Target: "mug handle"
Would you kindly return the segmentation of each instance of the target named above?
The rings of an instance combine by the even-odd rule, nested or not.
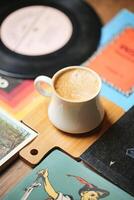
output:
[[[47,83],[48,85],[52,86],[52,79],[51,78],[47,76],[41,75],[42,76],[38,76],[34,81],[34,85],[36,89],[40,94],[44,96],[49,97],[53,94],[52,93],[46,90],[42,87],[41,86],[41,82]]]

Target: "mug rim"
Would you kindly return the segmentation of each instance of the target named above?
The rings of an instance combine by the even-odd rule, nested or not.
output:
[[[90,101],[96,97],[97,97],[100,92],[102,84],[102,82],[101,78],[98,73],[93,70],[92,69],[85,66],[67,66],[69,67],[65,67],[60,70],[56,72],[52,78],[52,89],[55,95],[62,100],[66,102],[73,103],[81,103]],[[80,69],[84,70],[89,71],[96,76],[99,83],[98,89],[96,93],[91,97],[87,99],[78,101],[72,100],[67,99],[58,94],[58,93],[55,88],[54,85],[57,78],[57,77],[65,71],[67,71],[71,69]]]

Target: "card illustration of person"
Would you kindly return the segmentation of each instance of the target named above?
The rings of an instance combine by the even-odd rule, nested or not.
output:
[[[19,183],[7,194],[3,198],[3,200],[8,200],[12,199],[17,200],[72,200],[98,200],[102,199],[107,200],[134,200],[133,197],[114,185],[103,178],[94,172],[89,168],[86,167],[82,162],[78,162],[65,153],[61,151],[56,149],[51,152],[39,165],[32,170],[33,171]]]
[[[97,200],[101,198],[103,198],[109,195],[109,192],[105,190],[99,188],[87,182],[83,179],[80,177],[75,176],[71,175],[67,175],[70,177],[74,177],[81,183],[85,185],[79,190],[80,199],[83,200]],[[55,190],[51,184],[51,183],[48,176],[48,171],[47,169],[39,172],[39,173],[42,177],[44,182],[44,188],[47,193],[52,199],[53,200],[74,200],[74,198],[72,196],[55,191]]]

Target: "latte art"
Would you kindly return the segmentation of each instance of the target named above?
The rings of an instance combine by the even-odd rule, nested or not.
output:
[[[90,99],[95,96],[99,89],[99,83],[98,79],[92,71],[88,70],[83,67],[79,67],[81,68],[72,68],[62,72],[56,79],[54,85],[56,92],[62,97],[68,100],[73,101],[85,101]]]

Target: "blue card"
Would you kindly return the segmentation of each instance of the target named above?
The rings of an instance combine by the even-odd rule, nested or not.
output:
[[[78,162],[66,154],[58,150],[54,150],[26,177],[14,188],[2,199],[5,200],[38,200],[36,199],[43,200],[98,200],[103,198],[105,200],[134,200],[134,197],[128,194],[124,191],[119,188],[106,180],[85,166],[82,162]]]

